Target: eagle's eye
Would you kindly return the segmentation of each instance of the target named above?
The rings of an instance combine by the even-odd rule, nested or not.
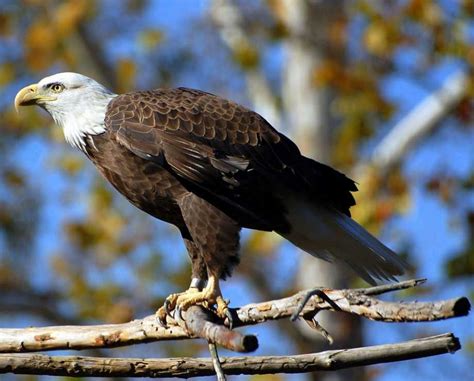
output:
[[[51,90],[54,92],[58,93],[64,90],[64,86],[62,84],[56,83],[52,85],[51,86]]]

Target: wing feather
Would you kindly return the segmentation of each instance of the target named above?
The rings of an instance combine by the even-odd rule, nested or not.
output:
[[[353,182],[337,171],[302,156],[294,143],[278,132],[259,115],[235,103],[202,91],[182,88],[129,93],[116,97],[109,105],[105,120],[108,131],[117,141],[139,157],[159,163],[175,174],[185,187],[213,203],[245,226],[258,229],[283,231],[288,228],[283,203],[278,193],[278,187],[292,187],[296,190],[309,192],[317,199],[328,201],[345,214],[354,202],[350,192],[355,187]]]

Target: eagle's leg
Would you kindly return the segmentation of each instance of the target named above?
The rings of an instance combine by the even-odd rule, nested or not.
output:
[[[188,193],[178,201],[191,243],[186,243],[189,252],[194,265],[195,261],[202,261],[205,265],[207,277],[207,285],[201,292],[187,292],[180,295],[173,301],[175,306],[175,313],[179,317],[180,311],[184,311],[192,305],[198,304],[209,308],[215,305],[217,314],[222,318],[229,317],[227,303],[222,296],[219,284],[219,279],[224,279],[231,274],[232,269],[239,261],[238,255],[240,226],[237,222],[216,207],[194,194]],[[196,248],[196,256],[192,254]]]
[[[173,310],[175,309],[177,300],[180,296],[189,294],[189,295],[197,293],[201,291],[206,287],[207,281],[207,271],[206,266],[200,254],[199,248],[194,244],[196,243],[185,237],[189,234],[182,228],[182,234],[192,265],[192,278],[189,287],[186,291],[169,295],[166,299],[164,305],[155,313],[163,326],[166,326],[166,315],[170,315]]]

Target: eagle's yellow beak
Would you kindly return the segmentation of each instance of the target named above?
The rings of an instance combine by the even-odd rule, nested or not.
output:
[[[41,93],[40,89],[36,83],[31,85],[27,86],[20,90],[17,94],[15,98],[14,105],[15,103],[15,108],[18,112],[20,106],[27,106],[32,105],[41,104],[47,101],[57,100],[55,99],[57,98],[42,94]]]
[[[33,84],[28,86],[27,86],[20,90],[17,94],[15,98],[14,105],[15,103],[15,108],[18,112],[20,106],[24,106],[31,105],[35,105],[40,97],[38,93],[38,88],[37,84]]]

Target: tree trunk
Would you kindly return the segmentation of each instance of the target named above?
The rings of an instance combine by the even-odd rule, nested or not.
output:
[[[335,122],[330,113],[330,107],[332,98],[330,90],[316,87],[312,80],[314,71],[326,58],[344,60],[343,46],[332,46],[330,39],[331,28],[345,17],[344,10],[345,0],[329,1],[303,1],[283,0],[281,16],[289,31],[287,46],[287,53],[282,92],[284,105],[290,133],[304,154],[324,163],[331,163],[331,130],[334,126]],[[297,288],[310,288],[316,286],[321,286],[333,288],[346,287],[351,276],[346,270],[333,264],[318,260],[302,252],[297,279]],[[330,313],[323,312],[318,315],[318,321],[334,338],[337,347],[361,346],[362,342],[361,322],[349,316],[335,319]],[[305,324],[301,323],[300,328],[301,334],[305,337],[303,352],[310,349],[322,350],[327,347],[327,343]],[[363,379],[363,373],[360,368],[329,374],[314,374],[312,379],[329,380]]]

